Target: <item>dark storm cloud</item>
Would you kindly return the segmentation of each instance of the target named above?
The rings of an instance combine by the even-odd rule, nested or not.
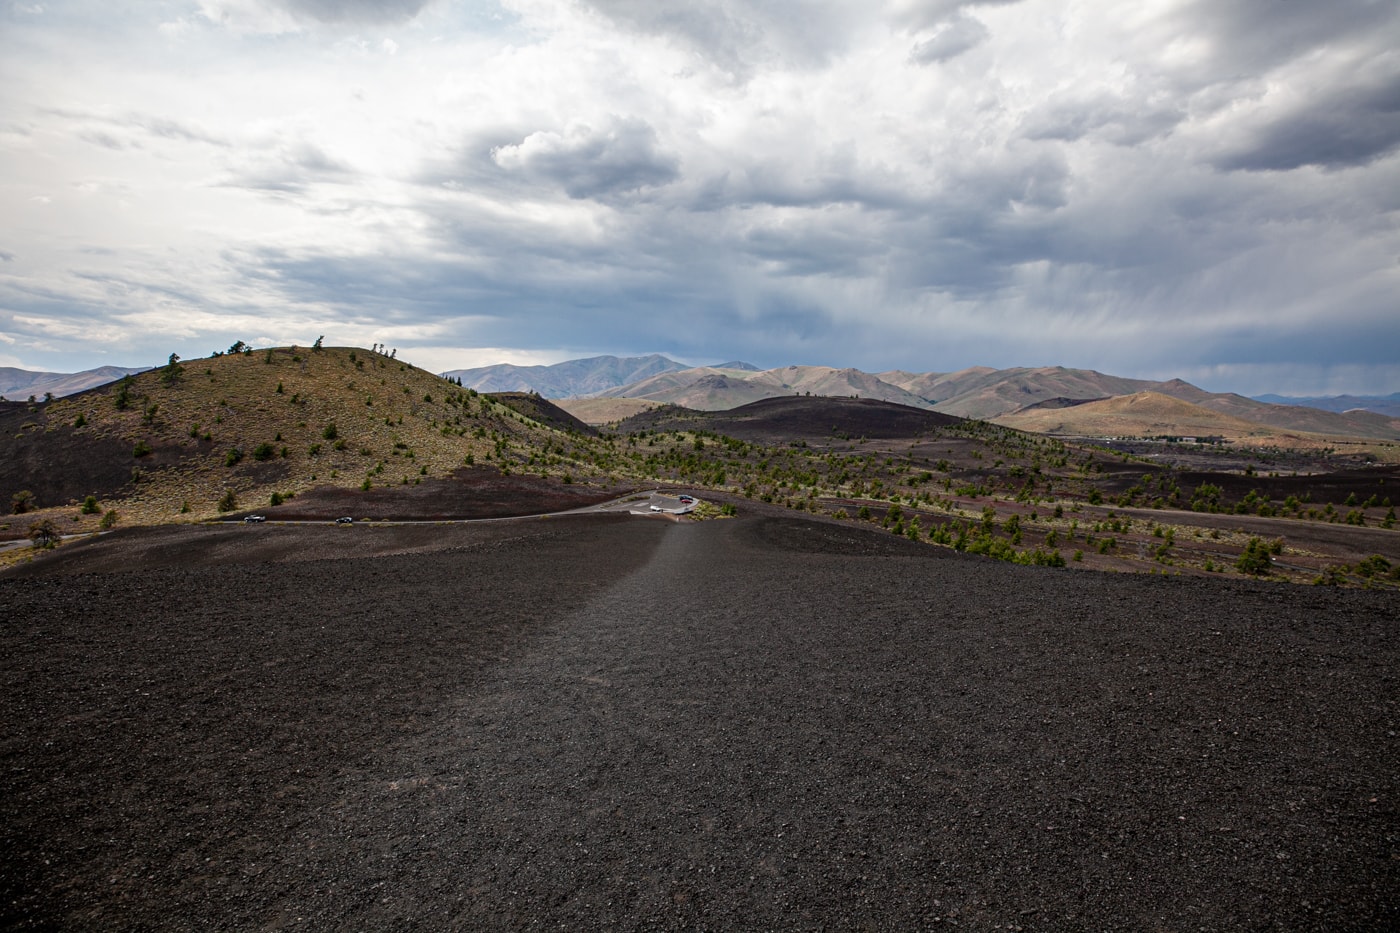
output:
[[[1085,93],[1068,92],[1055,95],[1043,106],[1029,114],[1024,123],[1025,138],[1035,140],[1056,140],[1072,142],[1088,137],[1097,137],[1118,145],[1136,145],[1167,134],[1187,118],[1185,111],[1174,104],[1133,100],[1106,92]]]
[[[329,251],[260,250],[229,261],[295,303],[331,303],[339,316],[359,322],[413,325],[433,321],[436,341],[445,345],[512,346],[552,345],[606,351],[638,347],[684,355],[704,352],[717,356],[740,334],[747,346],[809,346],[834,329],[828,308],[796,290],[773,286],[773,276],[827,276],[839,266],[839,253],[856,254],[883,247],[817,228],[809,230],[760,229],[743,248],[709,226],[667,216],[664,206],[647,204],[647,209],[609,218],[606,238],[584,233],[571,237],[521,216],[464,216],[455,222],[447,211],[439,211],[431,250],[349,257]]]
[[[1199,351],[1201,360],[1225,359],[1238,364],[1269,364],[1281,361],[1302,361],[1328,366],[1362,366],[1393,367],[1395,363],[1394,347],[1400,346],[1400,315],[1394,314],[1393,295],[1374,294],[1351,309],[1349,326],[1343,328],[1329,315],[1315,315],[1297,319],[1271,321],[1268,327],[1233,326],[1225,328]]]
[[[498,147],[491,155],[500,168],[527,178],[562,188],[571,199],[603,198],[667,184],[679,177],[679,162],[675,155],[659,150],[656,131],[644,121],[634,118],[612,118],[603,126],[576,125],[564,133],[545,131],[533,133],[517,144]]]
[[[724,327],[734,307],[808,309],[818,323],[827,317],[809,308],[820,305],[821,282],[840,282],[858,289],[879,280],[897,293],[930,289],[970,299],[1009,284],[1016,266],[1051,254],[1051,235],[1036,218],[1063,203],[1068,172],[1063,158],[1028,150],[948,177],[947,190],[934,196],[862,189],[857,170],[796,182],[772,159],[740,167],[720,185],[698,184],[718,218],[687,211],[697,191],[661,195],[607,218],[607,237],[571,241],[525,222],[483,230],[471,219],[437,228],[438,253],[463,256],[462,261],[421,269],[426,279],[412,290],[419,296],[435,295],[439,274],[450,291],[465,288],[479,304],[506,300],[515,283],[529,283],[533,312],[517,320],[507,346],[529,341],[531,335],[574,326],[551,319],[547,327],[538,326],[533,316],[562,314],[587,304],[601,334],[613,327],[631,335],[630,315],[658,314],[700,333]],[[790,337],[813,341],[815,324],[801,329],[789,321],[780,331]],[[511,326],[508,316],[490,326],[500,341]],[[295,280],[290,270],[279,281]]]
[[[1325,3],[1302,0],[1197,0],[1180,8],[1172,17],[1181,33],[1198,35],[1210,39],[1212,67],[1200,77],[1206,80],[1263,72],[1317,49],[1360,38],[1378,40],[1384,46],[1387,33],[1392,47],[1400,18],[1400,6],[1391,0],[1329,0]]]
[[[900,190],[897,178],[882,180],[835,156],[806,173],[775,156],[756,156],[717,179],[675,180],[675,187],[628,203],[626,212],[607,215],[608,238],[572,242],[537,225],[495,226],[484,232],[468,221],[441,224],[434,235],[444,251],[474,257],[473,267],[504,291],[512,279],[576,296],[572,269],[583,279],[612,278],[616,292],[632,302],[635,290],[655,287],[636,270],[654,270],[674,291],[707,295],[706,303],[721,306],[731,300],[732,276],[724,270],[752,270],[755,279],[883,279],[899,289],[935,288],[964,296],[1006,284],[1014,266],[1046,257],[1051,251],[1041,216],[1064,205],[1070,176],[1065,160],[1055,153],[1027,147],[947,174],[941,190],[931,193]],[[597,133],[549,134],[550,145],[496,153],[506,179],[495,179],[480,166],[482,143],[471,143],[450,178],[425,177],[424,198],[438,198],[432,190],[501,191],[501,185],[530,184],[563,187],[573,197],[588,196],[605,201],[621,184],[636,185],[635,172],[621,172],[607,159],[602,170],[574,150],[591,153],[597,146],[560,147],[561,139],[593,140]],[[526,256],[539,260],[539,268],[528,266]]]
[[[1199,0],[1177,11],[1170,21],[1182,34],[1206,41],[1206,55],[1193,68],[1176,72],[1169,81],[1178,94],[1195,92],[1208,109],[1230,114],[1224,143],[1208,161],[1226,171],[1286,171],[1308,166],[1336,169],[1364,165],[1400,149],[1400,63],[1394,55],[1394,37],[1400,36],[1400,5],[1388,0],[1341,0],[1328,4],[1248,0],[1227,3]]]
[[[745,56],[763,39],[758,23],[737,17],[717,2],[697,2],[668,7],[646,0],[591,0],[589,5],[623,28],[651,35],[669,36],[712,60],[727,71],[743,70]]]
[[[750,231],[741,243],[746,255],[769,266],[774,274],[785,276],[808,277],[857,278],[873,273],[871,259],[885,253],[886,245],[846,230],[821,227],[814,229],[796,229],[783,225],[771,225]]]
[[[820,208],[845,204],[855,204],[874,209],[897,210],[911,205],[910,195],[881,180],[852,171],[819,172],[808,174],[796,173],[791,165],[760,161],[745,165],[738,165],[720,176],[700,181],[694,187],[692,199],[687,205],[692,210],[707,211],[763,205],[773,207]]]
[[[479,254],[439,259],[408,255],[347,257],[264,250],[253,256],[241,257],[250,276],[259,277],[297,301],[325,302],[329,294],[338,315],[347,320],[389,326],[437,322],[443,342],[468,341],[481,345],[522,346],[544,333],[553,346],[590,346],[623,334],[643,344],[655,335],[674,329],[674,312],[688,312],[706,327],[714,313],[657,282],[649,286],[644,275],[608,274],[616,271],[604,263],[587,276],[579,272],[577,262],[589,258],[608,261],[607,254],[559,250],[532,254],[521,248],[526,241],[505,232],[496,244],[474,234],[469,237]]]
[[[1310,165],[1331,169],[1367,164],[1400,148],[1400,72],[1368,86],[1336,88],[1302,102],[1299,106],[1253,130],[1243,144],[1214,161],[1217,167],[1227,170],[1270,171],[1288,170]]]

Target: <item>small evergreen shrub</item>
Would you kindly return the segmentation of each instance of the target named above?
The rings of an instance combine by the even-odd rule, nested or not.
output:
[[[1268,546],[1260,539],[1256,537],[1251,537],[1244,550],[1236,561],[1235,566],[1239,572],[1257,575],[1268,575],[1271,565],[1271,559]]]

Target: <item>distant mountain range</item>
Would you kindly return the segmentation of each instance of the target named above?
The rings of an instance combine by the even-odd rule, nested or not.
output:
[[[1400,392],[1384,396],[1360,396],[1348,395],[1321,397],[1293,397],[1274,395],[1254,396],[1254,400],[1273,404],[1310,407],[1339,413],[1359,409],[1370,411],[1400,419]]]
[[[664,372],[687,369],[685,365],[658,354],[642,357],[627,357],[603,356],[567,361],[551,365],[522,366],[503,364],[443,372],[444,377],[460,379],[463,386],[482,392],[534,392],[551,399],[593,396],[623,385],[634,383]]]
[[[973,419],[1000,420],[1036,406],[1067,408],[1101,400],[1150,393],[1176,399],[1217,415],[1287,431],[1390,440],[1400,437],[1400,420],[1370,411],[1330,412],[1315,408],[1267,404],[1232,393],[1211,393],[1178,379],[1160,382],[1112,376],[1094,371],[1056,367],[995,369],[975,367],[952,373],[892,371],[870,374],[857,370],[815,366],[790,366],[761,372],[709,367],[669,370],[640,381],[603,391],[603,396],[643,399],[701,410],[726,410],[764,398],[785,395],[841,396],[879,399]],[[1237,433],[1238,423],[1222,423],[1220,431],[1202,430],[1207,415],[1199,413],[1192,417],[1193,430],[1160,433]]]
[[[1231,393],[1211,393],[1178,379],[1161,382],[1113,376],[1089,370],[1054,367],[996,369],[974,367],[950,373],[893,370],[873,374],[850,368],[791,366],[765,370],[737,360],[718,366],[690,367],[659,354],[640,357],[601,356],[544,366],[499,365],[443,372],[480,392],[535,392],[549,399],[633,399],[706,411],[727,410],[759,400],[788,395],[851,397],[877,399],[962,417],[1026,425],[1090,423],[1125,423],[1126,413],[1094,403],[1153,393],[1151,405],[1139,400],[1123,412],[1154,412],[1154,423],[1185,419],[1176,431],[1164,429],[1161,433],[1233,434],[1243,430],[1241,422],[1293,432],[1392,440],[1400,438],[1400,395],[1290,398],[1273,394],[1254,399]],[[11,400],[70,395],[143,370],[109,366],[74,374],[45,373],[0,367],[0,394]],[[1195,406],[1191,414],[1164,404],[1162,396]],[[1050,413],[1090,405],[1070,418]],[[1223,419],[1212,430],[1210,412]]]
[[[743,363],[688,368],[663,356],[636,358],[601,357],[542,367],[496,367],[454,371],[466,385],[485,391],[501,391],[506,385],[560,399],[597,398],[634,399],[704,411],[728,410],[763,399],[787,395],[872,398],[968,418],[999,421],[1031,408],[1063,409],[1103,400],[1152,393],[1199,407],[1188,420],[1191,428],[1175,431],[1164,428],[1161,433],[1240,434],[1243,421],[1255,425],[1251,433],[1260,435],[1263,427],[1292,432],[1388,440],[1400,438],[1400,418],[1363,410],[1335,412],[1304,406],[1270,404],[1230,393],[1211,393],[1179,379],[1161,382],[1113,376],[1090,370],[1055,367],[995,369],[978,366],[952,373],[892,371],[873,374],[850,368],[796,365],[762,371]],[[573,406],[584,418],[596,406]],[[1219,419],[1219,430],[1210,430],[1210,418]],[[1146,412],[1140,403],[1131,411]]]
[[[494,366],[482,366],[465,370],[449,370],[443,374],[462,381],[462,388],[475,388],[477,392],[537,392],[547,398],[589,398],[603,394],[622,385],[632,385],[658,375],[690,368],[658,353],[649,356],[592,356],[584,360],[568,360],[548,366],[516,366],[510,363],[498,363]],[[736,360],[714,368],[739,373],[756,373],[759,367]]]
[[[56,397],[63,397],[115,381],[126,375],[144,372],[152,367],[132,367],[104,366],[95,369],[69,374],[31,371],[0,366],[0,395],[11,401],[25,401],[30,395],[39,400],[49,393]]]

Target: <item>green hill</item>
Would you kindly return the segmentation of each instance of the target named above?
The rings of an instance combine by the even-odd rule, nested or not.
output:
[[[0,492],[8,502],[20,491],[30,491],[38,507],[71,506],[92,494],[103,511],[116,508],[125,520],[148,523],[215,517],[228,492],[241,504],[258,505],[317,486],[361,487],[413,483],[422,477],[445,476],[470,463],[541,472],[587,471],[604,449],[594,440],[546,426],[498,401],[408,364],[361,348],[320,348],[268,348],[181,362],[44,405],[11,404],[0,415]]]

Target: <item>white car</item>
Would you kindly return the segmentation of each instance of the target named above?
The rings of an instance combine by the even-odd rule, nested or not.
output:
[[[266,521],[265,516],[259,515],[250,515],[243,518],[244,523],[261,523]]]

